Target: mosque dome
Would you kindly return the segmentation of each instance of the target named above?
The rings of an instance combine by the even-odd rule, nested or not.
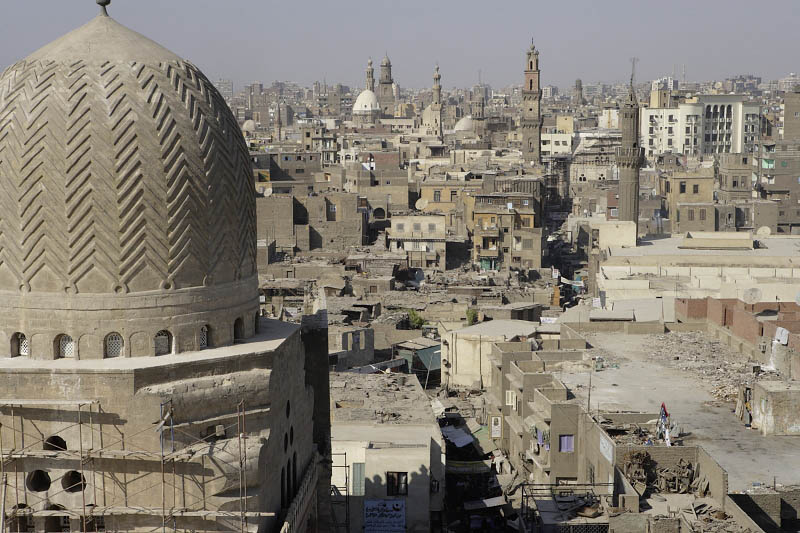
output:
[[[366,89],[359,94],[353,107],[353,113],[368,113],[380,110],[380,106],[376,95],[372,90]]]
[[[243,123],[242,127],[242,131],[245,132],[252,133],[256,131],[256,124],[254,120],[247,120]]]
[[[248,150],[236,120],[220,94],[197,67],[103,14],[6,69],[0,77],[0,291],[0,356],[29,356],[37,359],[126,357],[168,354],[224,345],[253,334],[258,307],[254,187]]]
[[[457,132],[469,132],[474,131],[474,122],[472,116],[469,115],[462,118],[455,124],[454,131]]]
[[[384,67],[391,66],[391,62],[388,56],[389,55],[385,55],[383,59],[382,58],[381,66]]]

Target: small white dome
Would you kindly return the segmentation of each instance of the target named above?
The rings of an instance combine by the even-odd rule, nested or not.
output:
[[[460,131],[466,132],[474,130],[474,123],[472,117],[468,115],[459,120],[456,124],[454,128],[454,132],[462,132]]]
[[[249,132],[251,133],[256,131],[256,125],[255,121],[251,120],[248,120],[243,123],[242,127],[242,131],[245,132]]]
[[[380,108],[377,97],[373,91],[367,89],[361,92],[358,96],[353,107],[353,113],[367,113],[381,109]]]

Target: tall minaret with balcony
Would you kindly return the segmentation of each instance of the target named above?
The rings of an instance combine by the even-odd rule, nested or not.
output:
[[[443,140],[442,111],[442,99],[441,76],[438,65],[436,65],[433,80],[433,98],[431,108],[434,115],[434,125],[435,135],[441,140]]]
[[[543,121],[541,115],[541,103],[542,93],[540,85],[539,53],[532,42],[526,57],[525,79],[522,94],[522,104],[521,125],[523,158],[527,162],[537,165],[541,163],[541,129]]]
[[[366,84],[365,89],[374,92],[375,88],[374,72],[373,63],[371,57],[368,61],[368,65],[366,71]]]
[[[633,85],[633,77],[632,75],[629,94],[620,111],[619,121],[622,132],[621,147],[616,150],[616,162],[619,172],[619,221],[630,221],[635,222],[638,236],[639,194],[639,172],[643,155],[639,142],[639,107]]]

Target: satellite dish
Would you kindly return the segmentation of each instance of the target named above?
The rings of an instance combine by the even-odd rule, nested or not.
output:
[[[421,198],[416,201],[415,206],[417,210],[423,210],[428,206],[429,202],[427,199]]]
[[[764,237],[769,236],[771,235],[771,231],[770,227],[766,226],[761,226],[757,231],[757,235],[760,236]]]
[[[760,302],[762,297],[762,293],[760,289],[756,288],[752,288],[745,290],[742,299],[746,304],[755,304]]]

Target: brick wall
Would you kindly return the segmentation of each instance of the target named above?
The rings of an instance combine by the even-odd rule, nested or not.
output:
[[[626,454],[632,451],[643,452],[647,452],[655,463],[656,468],[675,466],[681,458],[692,463],[697,463],[699,447],[689,446],[623,446],[619,445],[615,448],[616,452],[616,465],[622,469]]]
[[[712,497],[721,504],[725,501],[725,497],[728,492],[728,473],[700,446],[697,455],[697,465],[699,475],[705,476],[709,483],[709,490]]]
[[[710,298],[706,298],[702,299],[675,299],[675,310],[676,314],[686,320],[702,320],[708,317],[708,305]]]

